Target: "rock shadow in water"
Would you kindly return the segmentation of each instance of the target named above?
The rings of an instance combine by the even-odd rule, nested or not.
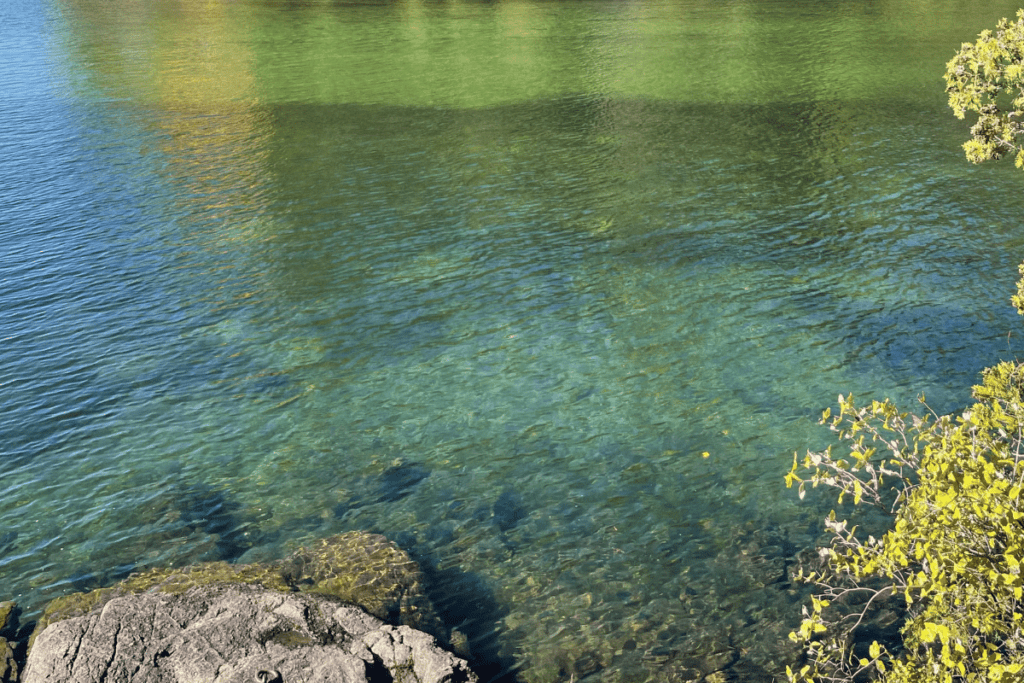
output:
[[[411,493],[415,486],[430,475],[430,470],[418,463],[404,463],[390,468],[381,475],[378,487],[379,496],[376,502],[392,502],[402,499]]]
[[[229,492],[200,483],[181,488],[176,487],[160,493],[148,502],[126,511],[125,517],[133,526],[133,533],[122,540],[104,546],[86,562],[73,567],[64,581],[76,591],[83,592],[111,585],[128,577],[133,572],[147,568],[147,558],[157,557],[170,549],[174,550],[173,565],[185,565],[208,561],[235,561],[260,540],[256,532],[256,522],[247,523],[239,518],[240,507]]]
[[[200,531],[213,537],[215,546],[215,556],[210,559],[233,561],[246,552],[253,544],[251,539],[247,537],[248,526],[240,523],[237,514],[240,508],[237,502],[223,489],[213,489],[203,484],[191,486],[178,500],[177,507],[180,513],[180,519],[187,530]]]
[[[333,514],[335,518],[341,519],[350,511],[369,505],[381,503],[392,503],[403,499],[413,493],[418,484],[431,475],[431,470],[417,462],[399,464],[389,468],[376,477],[367,477],[353,488],[357,491],[368,491],[368,495],[358,495],[333,507]]]
[[[512,529],[529,515],[524,503],[522,496],[512,488],[506,488],[492,506],[492,518],[494,523],[503,534]]]
[[[15,541],[17,540],[19,533],[13,529],[0,534],[0,558],[8,554],[13,550]]]
[[[431,555],[423,550],[413,534],[402,534],[394,541],[418,563],[426,579],[426,593],[449,632],[455,630],[468,637],[468,652],[464,654],[482,683],[518,683],[512,660],[501,655],[500,636],[495,626],[507,613],[499,604],[483,579],[476,574],[455,568],[441,568]]]
[[[175,487],[162,491],[146,502],[124,511],[125,524],[130,524],[132,533],[104,546],[90,558],[88,565],[78,567],[68,580],[80,591],[110,584],[125,577],[134,570],[143,568],[155,558],[172,554],[171,563],[182,565],[205,561],[234,561],[259,541],[256,520],[246,521],[239,518],[240,506],[228,491],[213,488],[203,483]]]

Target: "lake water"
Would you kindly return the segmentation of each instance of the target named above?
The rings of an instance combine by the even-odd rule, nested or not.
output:
[[[384,533],[424,564],[446,621],[468,633],[482,679],[509,681],[770,681],[795,655],[785,635],[797,624],[803,593],[786,578],[796,553],[820,541],[827,496],[798,501],[782,482],[794,454],[829,442],[817,419],[840,392],[913,403],[922,392],[940,412],[964,405],[980,368],[1021,353],[1021,323],[1008,301],[1024,251],[1022,176],[1009,163],[970,167],[959,148],[969,128],[947,110],[941,76],[957,47],[1016,11],[1016,3],[919,0],[420,1],[347,3],[322,0],[5,0],[0,18],[0,597],[18,600],[28,620],[54,595],[110,584],[136,569],[214,560],[273,560],[318,537],[353,529]]]

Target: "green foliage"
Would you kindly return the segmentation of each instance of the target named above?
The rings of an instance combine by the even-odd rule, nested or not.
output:
[[[805,648],[806,660],[798,670],[787,668],[789,683],[879,681],[886,683],[1012,683],[1024,677],[1024,364],[1005,362],[983,371],[982,384],[973,388],[974,404],[959,415],[915,415],[901,411],[889,400],[859,407],[852,398],[839,397],[839,416],[826,412],[822,419],[837,435],[843,451],[808,452],[801,465],[796,455],[786,483],[804,497],[808,485],[831,487],[857,505],[869,505],[892,517],[889,529],[878,539],[830,513],[825,523],[832,537],[829,547],[820,549],[820,565],[800,570],[798,578],[818,588],[798,630],[789,636]],[[968,160],[977,163],[1016,152],[1016,167],[1024,169],[1024,144],[1017,144],[1024,129],[1024,12],[1020,10],[1016,22],[1001,19],[995,32],[983,31],[975,44],[965,43],[946,67],[948,101],[958,119],[976,111],[979,116],[964,147]],[[880,638],[871,628],[879,615],[896,615],[899,631]],[[1024,263],[1013,303],[1024,316]]]
[[[893,516],[892,528],[880,538],[865,536],[831,513],[826,523],[833,536],[830,547],[822,550],[821,569],[800,572],[800,578],[819,587],[799,630],[790,637],[806,646],[807,663],[797,671],[789,670],[789,681],[849,681],[873,678],[893,683],[952,682],[1005,683],[1020,680],[1024,665],[1024,628],[1022,618],[1024,539],[1024,364],[1002,363],[983,372],[983,383],[972,390],[976,402],[959,416],[915,416],[898,410],[889,400],[858,408],[853,399],[839,396],[840,414],[832,419],[827,410],[824,418],[849,450],[840,458],[831,448],[821,453],[808,453],[801,466],[796,457],[786,485],[797,484],[802,497],[808,486],[825,485],[839,490],[839,498],[876,507]],[[902,626],[897,642],[864,641],[864,627],[880,609],[901,614]]]
[[[1018,268],[1021,278],[1017,283],[1017,292],[1011,299],[1011,301],[1016,308],[1019,314],[1024,315],[1024,262]]]
[[[962,145],[968,160],[974,163],[1001,158],[1007,153],[1016,152],[1015,164],[1019,168],[1024,168],[1024,147],[1016,141],[1024,130],[1024,122],[1020,119],[1024,111],[1024,10],[1019,10],[1016,23],[1004,18],[998,24],[995,32],[988,30],[982,32],[974,44],[964,43],[955,57],[948,62],[945,77],[950,106],[957,117],[963,119],[967,112],[977,112],[978,119],[971,129],[972,139]]]

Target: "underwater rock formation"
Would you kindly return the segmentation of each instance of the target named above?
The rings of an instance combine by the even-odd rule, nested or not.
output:
[[[15,608],[15,603],[10,601],[2,601],[0,605],[0,683],[12,683],[18,680],[18,668],[15,657],[15,650],[16,644],[11,642],[3,635],[13,630],[13,615]]]

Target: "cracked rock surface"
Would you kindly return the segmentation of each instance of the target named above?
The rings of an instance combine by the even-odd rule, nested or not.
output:
[[[285,593],[257,586],[228,584],[196,587],[179,594],[155,592],[116,597],[86,615],[53,622],[38,635],[29,655],[22,683],[92,683],[103,680],[142,683],[355,683],[390,681],[397,683],[475,683],[477,679],[464,660],[440,648],[432,636],[406,626],[391,626],[357,608],[318,594]]]

